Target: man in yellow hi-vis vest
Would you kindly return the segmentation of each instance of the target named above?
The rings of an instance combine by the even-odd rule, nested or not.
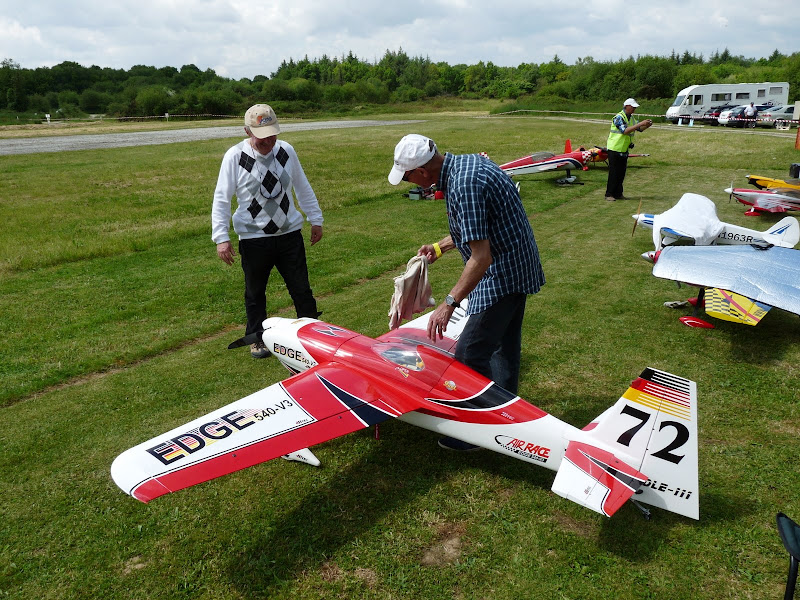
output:
[[[625,199],[623,192],[623,183],[627,168],[628,152],[633,146],[632,139],[635,132],[645,130],[653,124],[650,118],[640,122],[635,121],[632,117],[635,110],[639,105],[632,97],[624,101],[623,109],[613,118],[607,142],[609,171],[605,196],[607,201],[613,201],[617,199]]]

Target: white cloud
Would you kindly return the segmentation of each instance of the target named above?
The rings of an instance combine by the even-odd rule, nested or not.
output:
[[[137,64],[180,67],[188,63],[233,78],[272,74],[284,60],[344,56],[350,51],[365,61],[380,60],[386,51],[402,49],[411,56],[425,56],[436,62],[475,64],[481,60],[503,66],[548,62],[556,54],[568,64],[589,56],[599,61],[646,54],[667,56],[673,51],[709,55],[727,48],[733,55],[768,57],[776,48],[787,55],[799,49],[793,29],[795,1],[783,0],[755,8],[741,0],[692,2],[680,0],[649,6],[614,0],[603,0],[560,8],[542,0],[409,0],[405,3],[368,0],[292,0],[282,3],[264,0],[118,0],[74,0],[68,7],[54,0],[38,0],[35,9],[17,0],[0,0],[0,58],[10,58],[26,68],[55,65],[63,61],[125,69]]]

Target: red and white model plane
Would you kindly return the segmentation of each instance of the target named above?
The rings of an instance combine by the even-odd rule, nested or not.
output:
[[[750,216],[759,216],[762,212],[773,213],[783,213],[789,211],[800,211],[800,189],[784,188],[769,188],[763,189],[735,188],[731,187],[724,190],[731,197],[751,208],[743,214]]]
[[[608,158],[608,149],[595,146],[588,149],[581,147],[577,150],[572,150],[571,140],[567,139],[565,143],[564,153],[558,155],[548,152],[538,152],[509,162],[498,166],[510,176],[560,170],[567,172],[567,176],[558,180],[557,183],[575,183],[575,177],[571,175],[571,170],[588,170],[590,162],[606,162]],[[629,157],[640,157],[649,156],[648,154],[629,154]]]
[[[629,499],[669,510],[695,519],[699,518],[697,454],[697,395],[695,382],[656,369],[646,368],[617,402],[581,430],[554,417],[456,361],[451,353],[468,317],[461,308],[456,310],[445,337],[434,345],[427,337],[427,314],[375,339],[311,318],[291,319],[272,317],[264,321],[263,340],[275,356],[295,375],[123,452],[111,465],[112,477],[122,490],[143,502],[394,418],[557,472],[551,489],[560,495],[609,517]]]

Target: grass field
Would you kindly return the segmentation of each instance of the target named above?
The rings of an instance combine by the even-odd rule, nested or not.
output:
[[[652,156],[631,160],[625,190],[633,201],[604,202],[605,167],[577,174],[584,185],[558,187],[553,174],[521,177],[521,193],[541,251],[548,284],[527,302],[520,395],[579,428],[610,406],[646,365],[695,379],[699,396],[700,521],[657,510],[648,522],[629,504],[608,520],[551,493],[552,473],[487,451],[460,456],[437,449],[435,435],[399,422],[383,424],[379,442],[361,432],[314,447],[322,469],[276,460],[145,504],[124,495],[109,478],[109,465],[120,451],[283,378],[287,372],[273,360],[253,361],[246,350],[225,349],[243,330],[242,274],[218,261],[210,236],[210,203],[222,154],[236,139],[159,146],[0,157],[2,177],[0,260],[0,400],[4,425],[0,437],[0,596],[12,598],[405,598],[506,599],[529,598],[710,599],[782,597],[788,562],[774,525],[776,511],[800,519],[800,475],[798,471],[800,318],[775,309],[755,328],[716,321],[716,330],[688,330],[662,302],[694,295],[654,276],[639,254],[652,248],[649,229],[630,236],[634,211],[662,212],[690,190],[713,199],[724,221],[766,230],[778,217],[746,218],[721,190],[751,173],[782,177],[800,157],[791,134],[656,126],[638,137],[636,150]],[[409,200],[386,182],[394,144],[409,129],[393,127],[295,132],[282,136],[296,147],[325,213],[325,238],[308,251],[312,283],[325,319],[372,336],[385,332],[393,281],[419,246],[446,234],[446,216],[440,202]],[[568,136],[575,145],[604,144],[608,124],[551,119],[427,115],[414,131],[432,136],[443,150],[459,153],[485,151],[500,163],[537,150],[559,151]],[[461,270],[460,259],[451,252],[431,272],[436,299],[448,292]],[[270,313],[290,316],[290,300],[277,274],[268,288]]]

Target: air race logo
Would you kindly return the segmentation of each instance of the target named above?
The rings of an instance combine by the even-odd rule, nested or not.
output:
[[[518,455],[531,460],[539,462],[546,463],[550,454],[550,449],[546,447],[538,445],[513,437],[501,435],[497,435],[495,438],[496,443],[503,448]]]

